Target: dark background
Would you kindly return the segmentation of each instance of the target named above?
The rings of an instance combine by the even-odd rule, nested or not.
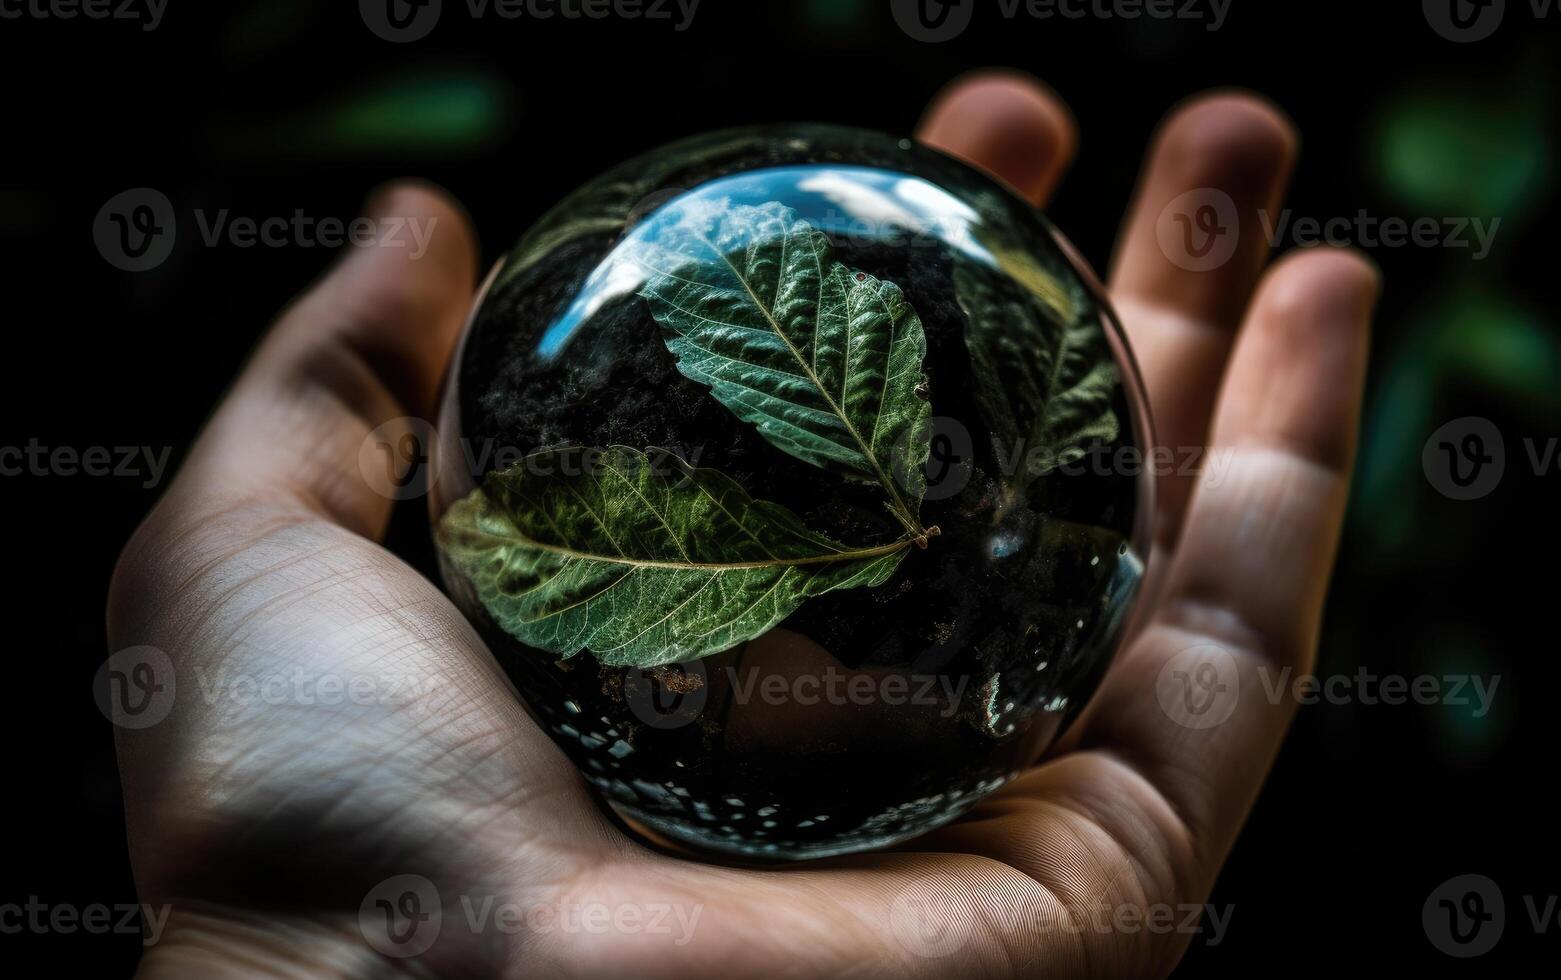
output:
[[[1554,835],[1553,705],[1557,668],[1555,469],[1536,475],[1523,440],[1561,436],[1561,353],[1549,175],[1555,166],[1558,13],[1537,19],[1526,0],[1510,0],[1501,29],[1480,43],[1452,43],[1431,30],[1418,0],[1330,5],[1292,0],[1234,0],[1219,31],[1198,20],[1003,20],[995,4],[979,3],[970,29],[948,44],[921,44],[897,29],[886,0],[704,1],[686,32],[665,21],[476,21],[454,0],[428,39],[398,46],[374,36],[348,0],[172,0],[157,31],[117,20],[0,19],[0,80],[6,99],[0,205],[7,383],[0,390],[0,446],[172,446],[175,465],[274,313],[332,258],[324,248],[204,246],[192,213],[352,218],[370,187],[394,175],[421,174],[449,188],[473,211],[489,262],[559,196],[609,165],[690,132],[766,120],[823,120],[909,133],[925,101],[953,75],[988,64],[1020,66],[1053,84],[1080,118],[1083,147],[1049,213],[1097,268],[1104,267],[1151,128],[1186,93],[1230,84],[1265,91],[1296,119],[1305,143],[1289,204],[1297,217],[1500,217],[1493,252],[1410,246],[1369,250],[1386,271],[1360,473],[1321,648],[1321,675],[1500,675],[1492,712],[1454,705],[1319,704],[1304,710],[1211,901],[1235,906],[1224,943],[1196,939],[1180,975],[1306,975],[1391,968],[1436,975],[1500,975],[1521,956],[1557,960],[1561,926],[1537,936],[1525,902],[1561,893]],[[109,724],[95,706],[90,684],[106,651],[101,612],[116,551],[159,493],[138,477],[0,476],[8,524],[7,793],[0,901],[82,905],[133,901]],[[113,194],[143,185],[166,193],[179,213],[179,239],[169,260],[150,272],[118,272],[95,249],[93,217]],[[1442,881],[1465,872],[1490,876],[1506,895],[1505,934],[1494,952],[1471,961],[1437,953],[1421,925],[1422,904]],[[1440,424],[1469,414],[1491,419],[1506,439],[1506,477],[1489,497],[1461,503],[1438,494],[1421,469],[1421,447]],[[28,946],[60,969],[130,970],[140,950],[136,936],[0,935],[7,963]],[[415,504],[397,522],[400,543],[420,554],[426,532]]]

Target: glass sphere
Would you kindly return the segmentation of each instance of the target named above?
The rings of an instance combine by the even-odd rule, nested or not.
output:
[[[884,846],[942,825],[1037,761],[1090,696],[1122,636],[1147,555],[1151,485],[1141,449],[1150,444],[1143,395],[1123,338],[1092,277],[1036,210],[985,175],[912,141],[841,128],[789,126],[722,132],[661,148],[592,181],[544,217],[499,264],[484,288],[449,376],[437,433],[439,476],[431,500],[444,585],[484,634],[535,718],[618,813],[643,832],[698,849],[757,858],[809,858]]]

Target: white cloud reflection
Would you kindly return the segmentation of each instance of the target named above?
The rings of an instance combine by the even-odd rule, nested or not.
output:
[[[656,241],[670,226],[711,217],[711,212],[777,200],[826,233],[850,239],[900,241],[913,248],[919,243],[940,243],[994,268],[998,261],[975,236],[981,220],[977,211],[950,193],[920,178],[875,168],[812,166],[757,170],[713,181],[668,202],[638,225],[593,270],[568,308],[546,331],[537,350],[542,357],[556,357],[578,329],[609,302],[636,292],[645,280],[647,263],[652,265],[660,250]]]

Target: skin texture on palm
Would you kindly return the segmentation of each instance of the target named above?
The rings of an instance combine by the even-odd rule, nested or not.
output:
[[[124,551],[108,609],[111,647],[153,644],[173,658],[180,682],[212,692],[294,671],[376,684],[388,696],[329,705],[215,697],[181,698],[162,724],[118,734],[132,856],[143,902],[173,906],[161,939],[142,963],[145,976],[234,976],[734,974],[1161,976],[1172,968],[1191,936],[1174,930],[1100,928],[1098,911],[1202,904],[1265,776],[1294,710],[1262,695],[1260,667],[1308,669],[1345,503],[1377,275],[1360,256],[1330,249],[1296,254],[1270,266],[1257,212],[1279,204],[1298,143],[1284,116],[1254,96],[1217,93],[1178,107],[1157,134],[1115,258],[1110,289],[1142,367],[1161,447],[1210,446],[1226,458],[1219,482],[1162,477],[1151,583],[1134,634],[1062,747],[956,823],[897,850],[784,868],[746,869],[700,864],[653,851],[624,834],[597,809],[578,773],[527,715],[480,639],[437,588],[377,544],[393,506],[358,474],[358,449],[380,423],[406,416],[427,417],[472,296],[478,266],[469,222],[441,192],[404,184],[375,195],[366,213],[434,222],[428,254],[370,247],[355,250],[280,318],[200,437],[178,479]],[[956,81],[930,106],[919,137],[990,170],[1039,205],[1055,190],[1078,141],[1067,109],[1034,80],[990,72]],[[420,959],[388,960],[363,941],[358,906],[380,881],[407,873],[436,881],[448,907],[464,896],[527,908],[590,904],[700,908],[690,936],[629,931],[446,929]],[[1241,232],[1233,258],[1208,272],[1187,272],[1157,245],[1156,226],[1169,201],[1198,188],[1220,188],[1236,204]],[[1201,727],[1156,696],[1164,671],[1212,647],[1232,672],[1231,712],[1221,725]],[[921,935],[928,913],[943,932]]]

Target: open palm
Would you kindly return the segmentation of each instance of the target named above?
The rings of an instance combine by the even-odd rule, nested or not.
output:
[[[108,621],[113,649],[146,645],[167,652],[181,693],[158,725],[118,731],[132,854],[142,901],[171,911],[142,968],[147,976],[497,975],[926,974],[1136,977],[1169,973],[1189,940],[1185,910],[1204,902],[1277,750],[1294,707],[1267,697],[1260,670],[1309,667],[1345,502],[1377,275],[1360,256],[1331,249],[1296,254],[1269,268],[1258,212],[1277,209],[1296,149],[1288,122],[1253,96],[1205,95],[1175,111],[1156,139],[1115,260],[1110,290],[1142,367],[1161,447],[1206,447],[1223,462],[1217,478],[1161,477],[1152,588],[1132,639],[1063,746],[956,823],[893,851],[762,870],[703,865],[647,849],[602,813],[569,761],[528,718],[482,641],[437,588],[379,545],[393,503],[364,482],[357,461],[367,435],[389,419],[428,415],[475,286],[476,252],[466,218],[438,191],[404,184],[376,195],[368,214],[436,222],[429,252],[360,247],[282,316],[213,418],[173,486],[127,547],[114,581]],[[991,73],[957,82],[929,109],[921,139],[985,167],[1042,204],[1066,168],[1075,140],[1067,111],[1033,81]],[[1238,218],[1231,258],[1203,272],[1162,244],[1167,211],[1212,192],[1227,194]]]

